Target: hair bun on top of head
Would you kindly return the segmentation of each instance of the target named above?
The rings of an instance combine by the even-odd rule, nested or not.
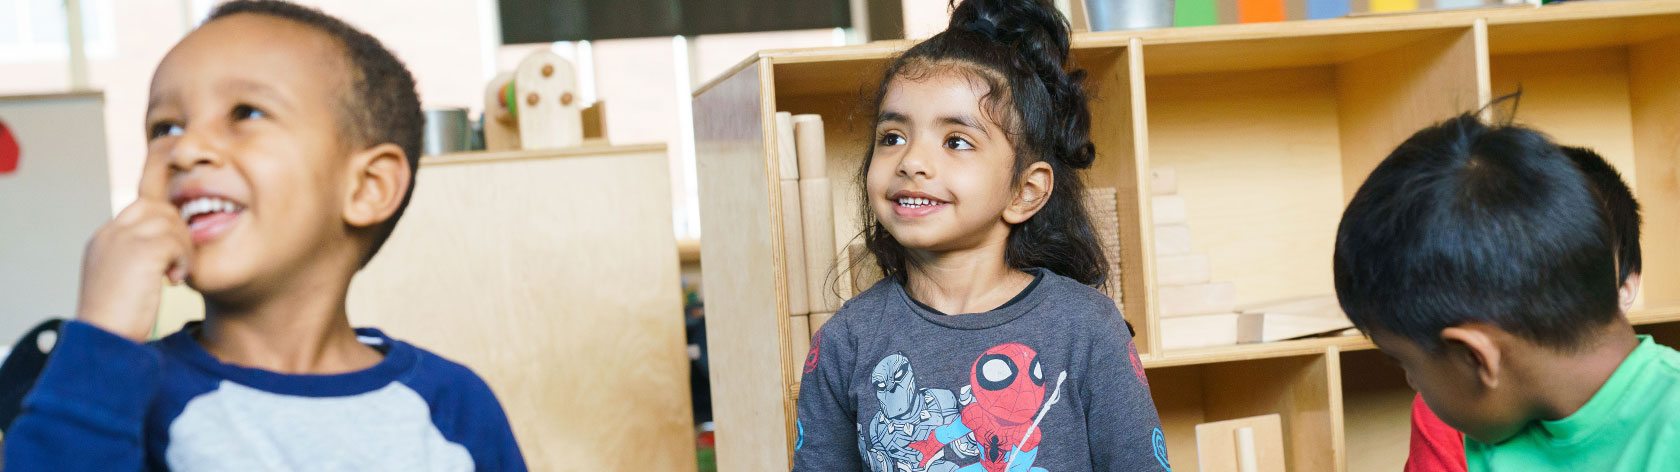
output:
[[[1053,149],[1045,149],[1048,155],[1067,166],[1077,169],[1089,168],[1095,160],[1094,147],[1087,137],[1089,120],[1083,83],[1084,70],[1066,71],[1071,43],[1069,23],[1049,0],[963,0],[953,8],[947,31],[964,31],[978,34],[1013,53],[1000,62],[1011,64],[1005,67],[1035,76],[1043,86],[1043,102],[1026,97],[1015,97],[1041,106],[1034,109],[1059,118],[1060,124],[1047,141]]]

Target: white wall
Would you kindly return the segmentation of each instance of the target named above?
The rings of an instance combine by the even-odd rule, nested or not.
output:
[[[102,99],[96,94],[29,99],[0,99],[0,116],[18,142],[21,153],[16,172],[0,175],[0,343],[10,343],[35,323],[50,317],[71,317],[75,308],[83,248],[87,238],[111,213],[105,154]]]

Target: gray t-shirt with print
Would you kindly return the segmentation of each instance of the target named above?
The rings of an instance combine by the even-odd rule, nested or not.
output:
[[[793,468],[798,471],[975,472],[1170,471],[1160,423],[1136,349],[1114,301],[1097,290],[1046,270],[1032,269],[1036,281],[1013,300],[990,312],[949,316],[911,299],[900,283],[886,279],[851,300],[814,337],[805,365],[798,403],[798,437]]]

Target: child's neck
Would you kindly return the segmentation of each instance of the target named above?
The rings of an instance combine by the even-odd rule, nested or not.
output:
[[[374,366],[382,360],[382,354],[357,340],[357,336],[349,321],[345,305],[351,272],[342,276],[328,275],[303,278],[293,286],[271,291],[269,296],[247,303],[220,303],[206,298],[206,317],[197,336],[198,343],[221,362],[286,374],[332,374],[358,371]]]
[[[1625,318],[1617,317],[1611,325],[1601,328],[1589,345],[1576,352],[1561,352],[1540,347],[1530,348],[1534,352],[1522,354],[1528,358],[1523,364],[1529,367],[1523,386],[1533,393],[1532,402],[1535,417],[1544,420],[1559,420],[1574,414],[1596,395],[1639,344],[1635,331]]]
[[[907,269],[907,290],[913,298],[943,313],[952,314],[979,313],[995,309],[1010,300],[1032,283],[1033,276],[1007,265],[1004,260],[1004,242],[1000,242],[970,249],[935,253],[926,251],[913,253],[914,262]]]

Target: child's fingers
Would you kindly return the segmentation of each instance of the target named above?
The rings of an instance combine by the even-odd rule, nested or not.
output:
[[[161,159],[155,161],[148,159],[143,168],[138,188],[138,198],[162,202],[168,202],[168,192],[169,166],[167,162]]]

